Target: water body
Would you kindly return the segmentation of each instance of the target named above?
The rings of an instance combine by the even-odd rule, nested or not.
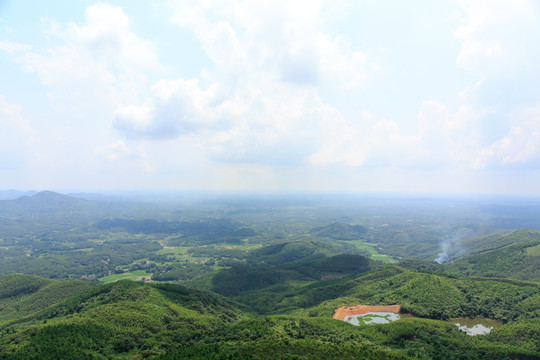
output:
[[[450,320],[461,330],[467,333],[467,335],[472,336],[488,334],[492,329],[501,326],[497,321],[491,319],[481,318],[473,319],[460,318]]]
[[[400,318],[399,314],[395,313],[387,312],[369,312],[369,313],[347,316],[345,317],[344,321],[349,322],[350,324],[358,326],[360,323],[367,324],[386,324],[399,319]]]

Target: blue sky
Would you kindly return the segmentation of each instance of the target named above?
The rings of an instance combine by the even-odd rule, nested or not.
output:
[[[58,0],[54,1],[0,0],[0,188],[102,191],[131,190],[296,190],[319,191],[540,194],[540,37],[540,4],[534,0],[370,1],[279,0],[275,1],[110,1]]]

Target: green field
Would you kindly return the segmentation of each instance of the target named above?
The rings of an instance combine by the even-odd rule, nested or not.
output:
[[[527,248],[526,253],[527,251],[527,255],[532,256],[540,256],[540,244],[538,245],[533,247]]]
[[[353,244],[360,250],[368,252],[371,256],[371,259],[381,261],[385,263],[397,263],[397,260],[387,255],[378,253],[374,248],[374,244],[370,244],[362,241],[360,240],[354,240],[349,242]]]
[[[135,270],[137,271],[128,272],[121,274],[113,274],[100,278],[100,281],[104,283],[108,283],[116,281],[123,279],[127,279],[135,281],[139,281],[143,279],[143,277],[149,277],[152,275],[143,270]]]

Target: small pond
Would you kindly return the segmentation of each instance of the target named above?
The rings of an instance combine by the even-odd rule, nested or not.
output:
[[[501,324],[494,320],[485,318],[467,319],[469,318],[457,318],[449,320],[453,323],[461,330],[467,333],[467,335],[472,336],[488,334],[493,328],[501,327]]]
[[[386,324],[399,319],[400,318],[399,314],[395,313],[387,312],[369,312],[369,313],[354,315],[346,316],[344,320],[345,321],[353,325],[360,325],[360,321],[364,324]]]

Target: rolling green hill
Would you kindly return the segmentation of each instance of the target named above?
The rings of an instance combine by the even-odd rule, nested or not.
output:
[[[337,240],[357,240],[363,237],[368,230],[368,229],[360,225],[351,225],[346,223],[340,222],[336,222],[329,225],[321,227],[318,227],[312,230],[312,233],[317,236],[331,238]]]
[[[315,304],[287,315],[271,316],[254,316],[218,295],[171,284],[145,284],[125,281],[95,286],[61,301],[49,297],[49,306],[0,329],[0,359],[184,359],[359,359],[479,359],[537,359],[540,353],[539,283],[480,279],[462,280],[390,266],[348,279],[321,281],[325,286],[299,288],[296,296],[310,297],[322,289],[332,296],[325,300],[314,300]],[[469,315],[484,306],[483,315],[498,318],[506,324],[486,336],[471,338],[452,324],[444,321],[406,317],[391,324],[354,326],[330,317],[336,306],[358,302],[378,304],[395,302],[403,304],[405,312],[437,318],[446,307],[448,316]],[[12,276],[8,293],[10,297],[36,292],[58,282],[32,277],[28,279]]]
[[[332,206],[261,207],[247,199],[244,206],[215,202],[146,205],[84,200],[47,191],[13,200],[0,200],[0,274],[0,290],[0,360],[33,359],[295,359],[540,359],[540,231],[526,230],[485,235],[495,230],[470,220],[475,213],[451,206],[437,213],[431,205],[419,210],[416,200],[399,207],[377,207],[374,201],[367,208]],[[331,318],[336,308],[356,304],[377,305],[401,304],[402,318],[390,324],[356,326]],[[489,334],[471,338],[449,321],[458,317],[483,318],[498,327]],[[433,263],[445,239],[454,245],[451,264]],[[145,274],[145,282],[121,281],[107,284],[75,280],[55,280],[84,278],[105,281]],[[402,260],[397,266],[373,260],[392,257]],[[482,233],[486,236],[465,239]]]
[[[532,230],[523,230],[500,236],[493,236],[475,241],[469,241],[473,244],[480,241],[481,245],[476,245],[476,254],[459,259],[445,266],[444,271],[453,274],[457,274],[467,276],[482,276],[489,277],[510,278],[535,281],[540,281],[540,232]]]
[[[445,322],[412,318],[403,319],[390,324],[378,325],[353,326],[341,321],[321,318],[309,318],[286,316],[266,316],[243,320],[228,327],[214,336],[205,338],[199,343],[175,353],[165,355],[158,359],[263,359],[503,359],[538,359],[540,349],[537,342],[540,322],[532,321],[508,328],[503,327],[494,332],[492,337],[472,338],[459,331],[455,325]],[[525,326],[530,326],[526,337],[517,336]],[[507,343],[500,342],[496,339],[504,339]]]
[[[97,286],[96,283],[81,281],[59,281],[27,275],[17,274],[0,276],[0,328],[11,321],[20,319],[35,313],[69,297]]]
[[[26,319],[22,324],[11,326],[4,329],[0,343],[0,359],[44,359],[109,358],[118,356],[122,358],[141,353],[144,357],[162,354],[179,349],[194,342],[206,332],[212,333],[241,316],[242,312],[234,307],[228,302],[212,294],[167,284],[149,285],[127,281],[122,281],[106,285],[98,285],[91,289],[54,304]]]
[[[323,258],[331,255],[335,255],[336,253],[328,249],[323,248],[321,244],[308,241],[298,241],[294,242],[287,242],[270,245],[252,251],[247,258],[248,264],[259,265],[279,265],[299,260],[311,260]]]
[[[383,305],[400,304],[404,312],[420,317],[436,319],[445,319],[461,317],[488,317],[503,322],[540,317],[540,287],[538,283],[513,280],[480,278],[472,279],[459,279],[440,274],[411,271],[394,266],[389,266],[350,278],[338,279],[308,283],[299,283],[291,282],[244,292],[233,297],[237,301],[262,314],[285,313],[307,316],[317,316],[330,317],[337,307],[360,304],[373,305]]]
[[[540,231],[528,229],[524,229],[506,233],[496,233],[480,237],[476,237],[464,240],[459,245],[467,250],[468,255],[472,255],[484,252],[501,248],[518,243],[525,242],[540,241]]]
[[[293,281],[308,282],[323,280],[329,278],[340,278],[361,273],[377,266],[375,261],[360,255],[344,254],[315,260],[305,260],[293,262],[278,266],[239,266],[220,270],[206,275],[202,278],[188,284],[219,293],[226,296],[236,296],[249,291],[267,288],[274,285],[287,284]]]
[[[351,255],[342,255],[313,261],[302,261],[276,267],[238,267],[222,270],[209,275],[205,283],[206,288],[231,298],[259,314],[293,314],[321,316],[331,316],[335,308],[346,305],[364,304],[371,305],[400,304],[404,311],[419,317],[438,319],[445,319],[461,317],[488,317],[504,322],[527,318],[528,314],[540,317],[540,287],[537,283],[517,280],[482,278],[459,278],[438,272],[408,270],[397,266],[383,266],[364,257]]]

